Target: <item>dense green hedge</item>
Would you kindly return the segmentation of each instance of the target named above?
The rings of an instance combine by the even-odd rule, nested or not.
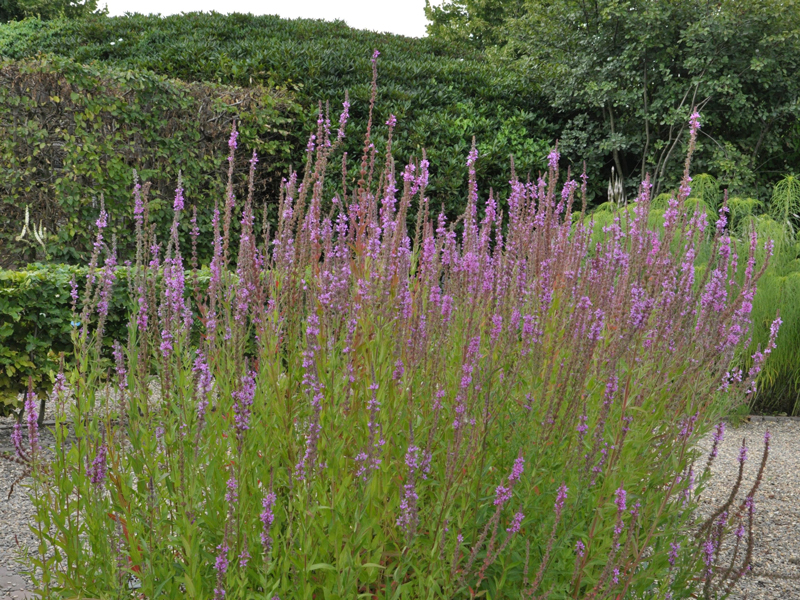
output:
[[[136,72],[102,66],[83,66],[61,56],[20,61],[0,60],[0,240],[18,252],[18,262],[32,259],[37,248],[32,234],[17,242],[27,205],[34,225],[42,222],[50,232],[47,247],[48,258],[69,262],[85,260],[86,251],[91,248],[92,230],[99,211],[99,198],[102,193],[111,218],[110,231],[116,235],[122,257],[130,257],[131,243],[133,168],[137,169],[142,180],[150,181],[150,210],[160,233],[165,233],[172,218],[171,207],[180,168],[189,202],[209,207],[224,194],[227,142],[233,118],[239,122],[241,150],[237,167],[242,173],[237,190],[240,197],[246,193],[245,177],[250,149],[257,150],[261,160],[255,187],[259,201],[273,195],[280,176],[288,170],[293,147],[288,130],[300,109],[289,94],[257,86],[245,89],[209,84],[186,84],[147,72]],[[205,210],[203,223],[206,227],[211,210]]]
[[[74,341],[72,333],[82,330],[83,297],[88,271],[87,267],[69,265],[33,263],[20,270],[0,270],[0,416],[20,406],[19,394],[27,390],[30,378],[36,391],[45,393],[51,390],[62,359],[67,370],[73,366]],[[134,305],[132,267],[119,266],[114,269],[115,279],[109,301],[109,309],[104,321],[102,342],[104,359],[108,359],[111,368],[112,347],[115,340],[125,344],[128,340],[129,316]],[[197,270],[197,291],[202,298],[209,281],[209,272],[206,267]],[[197,311],[197,298],[193,292],[195,277],[187,271],[185,275],[188,285],[187,294],[193,311]],[[73,314],[71,291],[74,278],[78,291],[77,315]],[[95,311],[88,318],[91,332],[95,330],[99,318]],[[199,319],[192,333],[196,336],[199,329]],[[156,319],[156,307],[153,305],[151,318]]]
[[[86,267],[33,264],[20,271],[0,270],[0,416],[18,406],[18,395],[27,389],[30,376],[35,390],[44,391],[51,389],[62,355],[68,362],[73,351],[71,282],[74,277],[80,291],[83,287],[87,272]],[[127,288],[127,269],[121,268],[116,270],[118,280],[109,303],[109,313],[105,327],[109,345],[113,339],[125,339],[127,335],[127,317],[129,309],[129,298]]]
[[[307,137],[315,127],[318,101],[329,101],[336,120],[346,89],[350,94],[353,129],[348,130],[347,149],[351,157],[360,157],[370,93],[371,71],[370,58],[374,49],[379,49],[379,93],[375,123],[378,149],[386,130],[384,124],[391,112],[399,119],[394,138],[394,157],[403,162],[427,150],[431,165],[431,197],[444,204],[451,215],[460,214],[466,189],[465,159],[474,135],[482,158],[477,165],[481,189],[507,190],[510,171],[508,156],[514,154],[519,173],[536,175],[557,132],[544,118],[544,105],[537,90],[518,75],[512,76],[489,65],[479,52],[433,41],[350,29],[344,23],[309,20],[287,20],[272,16],[228,15],[195,13],[163,18],[137,15],[127,17],[42,21],[32,19],[0,26],[0,55],[17,60],[42,52],[64,56],[84,64],[95,61],[120,68],[138,78],[150,72],[177,79],[240,86],[262,85],[289,89],[303,108],[302,117],[287,126],[295,160],[300,161]],[[174,167],[164,173],[174,179]]]

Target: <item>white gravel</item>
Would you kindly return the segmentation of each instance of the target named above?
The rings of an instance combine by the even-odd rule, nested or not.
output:
[[[739,499],[749,490],[756,476],[762,455],[764,434],[768,429],[772,435],[769,457],[759,490],[755,496],[754,543],[752,573],[741,579],[730,598],[738,600],[743,599],[800,600],[800,419],[781,417],[768,418],[752,417],[750,422],[738,428],[728,428],[712,468],[712,480],[701,498],[704,512],[720,506],[728,497],[738,474],[738,457],[743,437],[749,449],[749,457],[746,463]],[[710,448],[710,440],[705,440],[703,445]]]
[[[33,598],[32,594],[25,594],[24,590],[33,589],[29,579],[22,575],[22,568],[17,561],[18,553],[22,547],[35,547],[35,538],[27,526],[33,515],[33,507],[23,486],[31,479],[24,480],[16,486],[12,495],[8,496],[11,485],[15,482],[24,471],[24,467],[0,458],[0,598]],[[11,452],[10,436],[12,427],[4,427],[6,419],[0,419],[0,452]],[[52,447],[54,441],[50,433],[42,432],[40,438],[42,445]]]
[[[759,492],[756,497],[755,546],[753,557],[753,571],[739,582],[731,598],[738,600],[749,599],[800,600],[800,419],[755,417],[739,428],[729,427],[712,469],[713,477],[702,498],[704,512],[720,505],[729,494],[736,477],[738,466],[737,458],[742,438],[746,438],[751,455],[747,462],[742,489],[749,489],[758,469],[765,430],[769,429],[772,435],[770,456]],[[19,549],[25,546],[32,547],[35,540],[27,525],[33,511],[24,489],[18,486],[11,498],[7,498],[10,485],[23,472],[23,467],[0,458],[0,598],[30,598],[34,596],[21,591],[26,580],[16,559]],[[13,422],[12,418],[0,418],[0,453],[11,450],[10,436]],[[48,432],[41,432],[42,447],[53,446],[53,438]],[[53,418],[49,409],[45,416],[48,421]],[[703,447],[710,447],[710,440],[704,440]]]

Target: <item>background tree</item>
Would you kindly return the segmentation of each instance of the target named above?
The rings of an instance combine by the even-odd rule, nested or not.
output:
[[[520,17],[525,9],[525,0],[454,0],[438,5],[432,5],[430,0],[426,0],[425,13],[430,22],[427,33],[437,38],[452,41],[469,40],[472,44],[481,49],[504,44],[506,37],[505,24],[512,19]]]
[[[630,192],[647,171],[653,175],[657,194],[674,185],[679,174],[687,119],[694,105],[700,108],[704,120],[696,170],[714,173],[722,186],[765,199],[782,173],[800,170],[798,147],[798,63],[800,59],[800,1],[756,0],[749,2],[690,0],[523,0],[500,4],[497,0],[454,0],[434,9],[428,6],[430,36],[467,40],[484,47],[493,59],[519,71],[545,94],[560,126],[561,152],[574,161],[588,160],[590,172],[613,166],[624,176]],[[485,16],[495,3],[507,6],[494,21]]]
[[[97,9],[97,0],[0,0],[0,23],[19,20],[29,17],[39,17],[43,19],[50,19],[60,17],[74,18],[94,14],[103,14],[107,13],[107,8]]]

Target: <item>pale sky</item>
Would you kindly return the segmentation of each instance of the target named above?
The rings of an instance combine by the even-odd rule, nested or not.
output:
[[[427,21],[424,14],[425,0],[201,0],[99,0],[98,5],[106,4],[111,16],[123,15],[127,12],[168,15],[186,12],[252,13],[256,15],[275,14],[285,18],[311,18],[327,20],[341,19],[354,28],[393,33],[416,37],[424,36]]]

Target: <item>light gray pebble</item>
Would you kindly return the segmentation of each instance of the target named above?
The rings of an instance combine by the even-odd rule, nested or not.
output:
[[[701,497],[701,509],[711,511],[728,497],[737,477],[739,452],[744,438],[749,449],[739,497],[740,502],[755,480],[764,447],[764,436],[767,430],[771,432],[770,452],[760,487],[755,497],[754,544],[752,573],[742,578],[730,596],[731,600],[785,600],[800,599],[800,479],[800,420],[783,418],[765,420],[754,416],[749,422],[738,428],[728,428],[712,467],[712,479]],[[707,450],[711,445],[711,440],[704,440],[703,447]]]

